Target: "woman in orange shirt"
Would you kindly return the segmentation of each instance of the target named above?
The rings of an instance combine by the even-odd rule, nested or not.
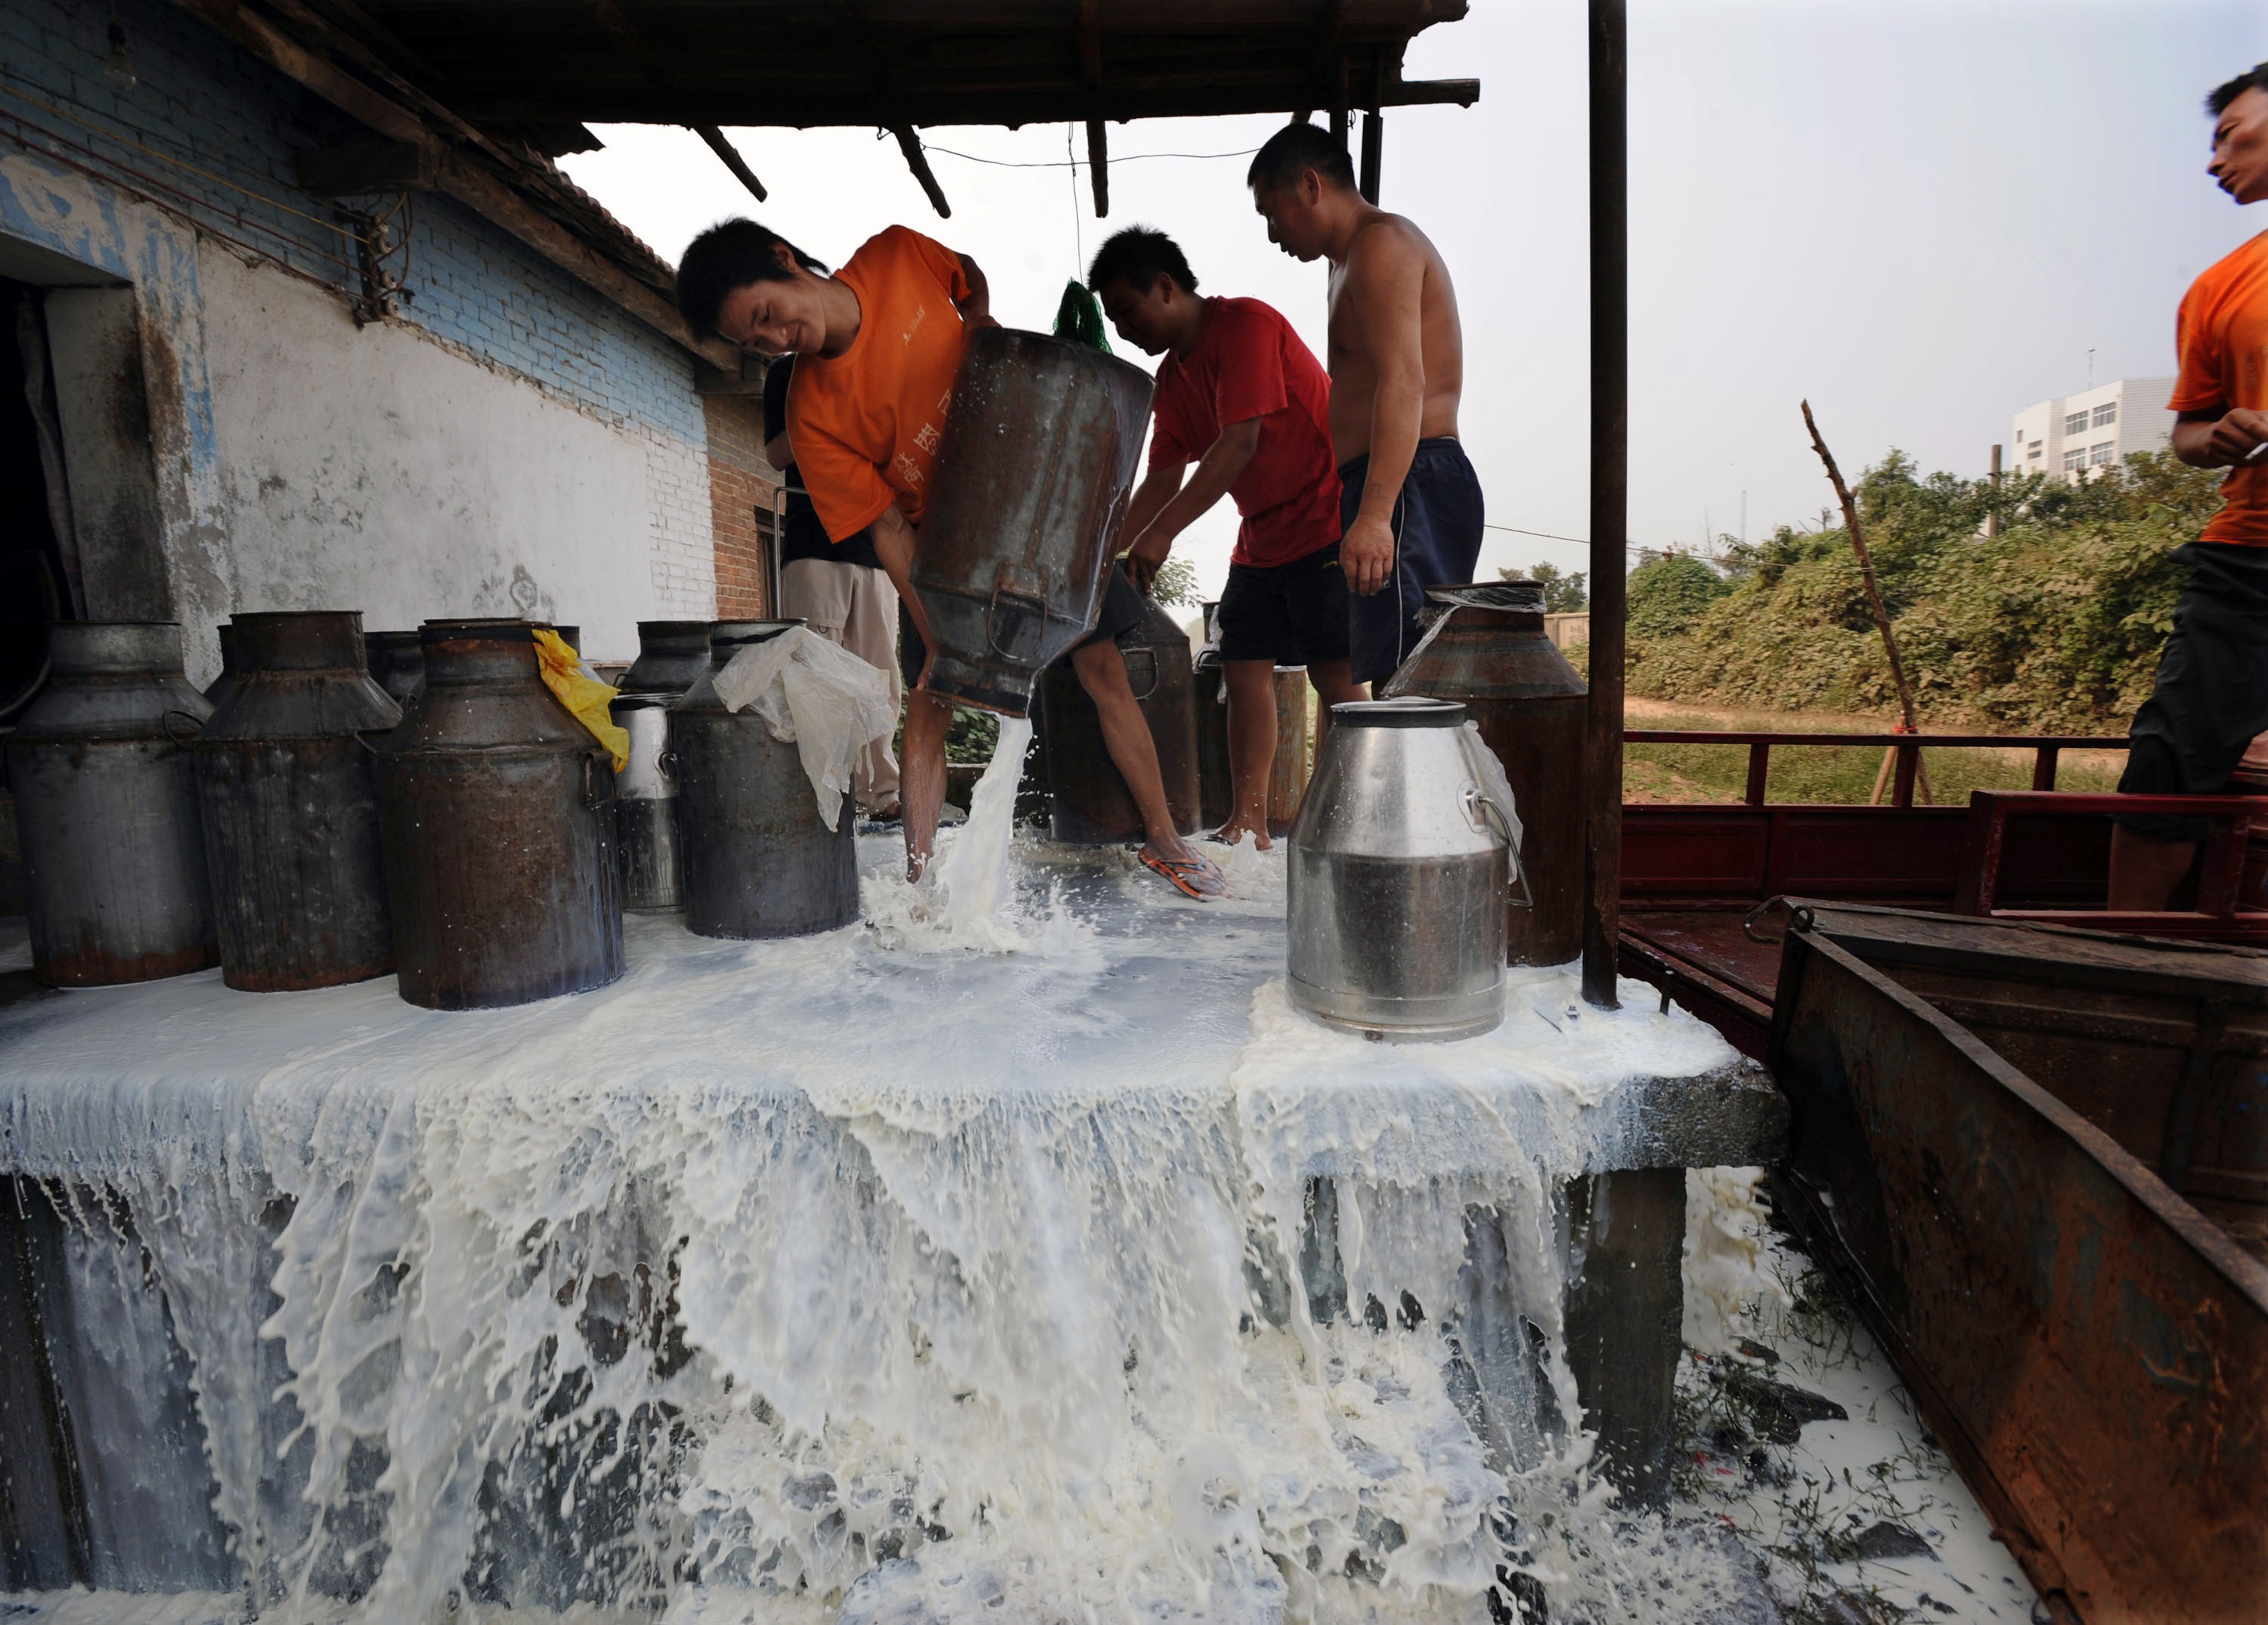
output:
[[[679,268],[678,304],[690,327],[768,356],[798,356],[787,404],[788,437],[814,506],[830,537],[839,541],[866,530],[902,602],[901,648],[909,689],[900,784],[909,873],[917,878],[929,859],[946,787],[944,743],[953,706],[925,689],[932,632],[910,574],[968,328],[993,324],[984,276],[972,260],[904,227],[893,225],[869,240],[834,276],[763,226],[739,218],[710,229],[688,245]],[[1141,861],[1192,897],[1223,895],[1227,888],[1217,868],[1185,844],[1174,829],[1153,746],[1114,642],[1139,620],[1140,599],[1121,570],[1114,572],[1099,627],[1069,658],[1097,709],[1112,758],[1144,816],[1148,837]]]

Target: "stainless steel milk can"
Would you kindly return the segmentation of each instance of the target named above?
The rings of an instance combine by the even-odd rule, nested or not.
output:
[[[211,710],[185,676],[180,628],[174,622],[63,622],[48,627],[51,680],[6,741],[7,779],[14,796],[35,973],[51,985],[85,986],[149,980],[203,968],[217,957],[189,743]]]
[[[1027,715],[1036,675],[1092,629],[1116,544],[1146,423],[1152,383],[1139,369],[1087,347],[1029,332],[985,327],[969,334],[941,445],[913,577],[937,641],[930,687],[960,702],[1018,717]]]
[[[225,983],[254,992],[310,989],[369,979],[394,969],[374,756],[364,736],[386,732],[401,721],[401,710],[368,674],[359,614],[353,612],[240,614],[234,618],[239,681],[192,746]]]
[[[1503,1018],[1506,891],[1517,870],[1508,811],[1493,797],[1477,734],[1465,728],[1463,706],[1452,702],[1405,699],[1338,704],[1288,842],[1288,987],[1292,1001],[1329,1023],[1385,1040],[1448,1040],[1486,1033]]]
[[[606,750],[552,695],[540,676],[531,622],[517,620],[429,621],[422,630],[426,683],[404,709],[401,724],[378,743],[379,794],[400,994],[412,1004],[460,1010],[510,1005],[601,986],[621,977],[625,965],[617,874],[612,849],[613,765]]]
[[[796,744],[777,740],[753,706],[731,713],[715,691],[714,676],[739,651],[782,635],[798,621],[718,622],[711,629],[711,665],[671,714],[670,725],[678,767],[678,812],[687,927],[698,935],[739,938],[784,938],[831,930],[854,922],[859,915],[854,815],[844,795],[832,831],[826,827]]]
[[[629,761],[616,776],[617,849],[626,910],[665,913],[682,907],[677,785],[670,722],[677,701],[709,669],[710,623],[703,621],[649,621],[638,623],[641,653],[622,676],[609,713],[630,736]]]

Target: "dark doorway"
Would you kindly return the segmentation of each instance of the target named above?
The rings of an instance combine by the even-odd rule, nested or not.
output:
[[[50,489],[49,463],[59,463],[60,449],[50,431],[46,450],[33,401],[51,402],[54,397],[45,355],[40,290],[0,276],[0,725],[12,721],[35,695],[46,672],[46,626],[70,614],[70,594],[56,526],[63,493]]]

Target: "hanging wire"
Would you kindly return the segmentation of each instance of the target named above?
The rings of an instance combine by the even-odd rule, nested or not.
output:
[[[923,142],[923,151],[936,153],[990,166],[1017,168],[1079,167],[1079,160],[1011,161],[981,157]],[[1158,159],[1207,160],[1248,157],[1259,151],[1257,147],[1229,152],[1206,153],[1187,152],[1160,152],[1112,155],[1110,160],[1113,165]]]
[[[1080,217],[1079,190],[1078,165],[1074,154],[1071,127],[1066,123],[1065,129],[1066,151],[1070,173],[1071,213],[1074,228],[1075,262],[1072,271],[1072,282],[1078,282],[1083,277],[1086,264],[1083,248],[1083,223]]]

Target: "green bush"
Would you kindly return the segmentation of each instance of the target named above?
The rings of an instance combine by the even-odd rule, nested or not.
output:
[[[2124,724],[2148,689],[2182,580],[2170,550],[2191,539],[2219,504],[2219,474],[2183,467],[2169,454],[2142,454],[2074,488],[2048,475],[2019,476],[1999,488],[1940,473],[1918,479],[1911,461],[1896,451],[1862,477],[1857,496],[1878,578],[1918,710],[1931,722],[2014,731],[2098,731]],[[1896,695],[1844,528],[1807,533],[1783,527],[1757,544],[1734,547],[1724,577],[1694,558],[1653,559],[1631,576],[1627,684],[1632,695],[1772,710],[1895,710]],[[1988,539],[1978,534],[1988,511],[2000,513],[2002,533]]]

